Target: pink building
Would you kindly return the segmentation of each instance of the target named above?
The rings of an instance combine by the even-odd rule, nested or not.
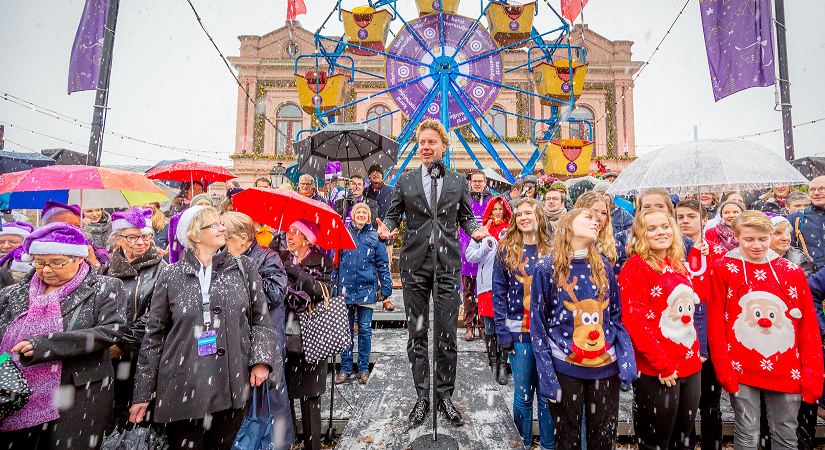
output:
[[[293,48],[289,48],[289,26],[284,26],[263,36],[240,36],[240,55],[228,58],[236,69],[247,93],[239,87],[233,171],[243,186],[250,186],[254,179],[268,174],[271,168],[279,162],[287,167],[293,160],[291,143],[298,138],[298,131],[312,128],[311,117],[300,108],[295,81],[294,55],[314,53],[315,46],[312,33],[293,21]],[[631,41],[610,41],[584,26],[577,25],[571,33],[571,44],[582,46],[587,50],[588,71],[584,90],[571,116],[594,122],[594,157],[610,170],[620,170],[630,162],[624,158],[635,156],[633,91],[627,88],[642,63],[631,59]],[[526,161],[535,148],[532,143],[532,123],[509,114],[492,111],[487,114],[488,120],[522,161]],[[536,97],[504,89],[495,104],[498,109],[530,117],[543,118],[550,116],[550,107],[541,105]],[[386,93],[348,108],[335,120],[347,122],[361,122],[398,109],[390,98]],[[357,73],[350,89],[351,99],[360,99],[384,90],[383,80]],[[396,136],[402,131],[402,115],[398,113],[371,122],[371,126],[382,134]],[[535,93],[534,81],[525,67],[506,74],[505,83]],[[358,69],[384,76],[384,56],[352,56]],[[505,70],[527,62],[527,51],[502,52]],[[473,170],[476,166],[459,143],[455,145],[457,170]],[[588,125],[562,126],[561,137],[588,138]],[[509,169],[516,173],[522,168],[501,142],[493,142]],[[499,167],[478,143],[471,143],[471,148],[484,167]],[[298,73],[302,74],[315,69],[314,62],[307,58],[300,61]],[[277,134],[264,116],[282,132]],[[413,168],[419,164],[416,157],[408,167]],[[595,160],[591,165],[591,172],[598,169]],[[247,100],[246,93],[255,101],[255,105]]]

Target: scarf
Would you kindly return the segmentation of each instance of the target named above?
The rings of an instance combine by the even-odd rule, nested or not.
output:
[[[782,198],[775,196],[774,199],[781,207],[785,208],[786,206],[786,198]]]
[[[546,217],[548,222],[555,222],[559,220],[561,216],[562,215],[568,211],[563,207],[561,207],[555,210],[545,210]]]
[[[581,363],[585,359],[593,359],[605,353],[611,346],[607,343],[599,350],[594,350],[590,351],[582,349],[573,343],[571,347],[572,352],[576,355],[573,358],[575,362]]]
[[[159,248],[152,244],[143,254],[134,259],[131,263],[126,260],[122,249],[118,248],[113,252],[112,261],[109,266],[106,275],[121,279],[133,277],[137,277],[140,270],[146,267],[150,267],[159,264],[163,257]]]
[[[371,182],[369,187],[374,194],[377,195],[383,187],[384,186],[384,182],[383,181],[378,183],[373,183]]]
[[[491,194],[490,189],[486,187],[480,192],[471,191],[470,193],[472,201],[475,202],[479,203],[483,201],[483,199]]]
[[[303,196],[309,198],[314,194],[315,190],[313,189],[307,194],[305,194],[299,191],[298,193]]]
[[[726,250],[730,251],[734,249],[739,247],[739,243],[735,238],[732,228],[727,225],[722,221],[715,226],[720,245],[722,245]]]
[[[84,260],[74,278],[56,290],[44,295],[47,285],[35,274],[31,279],[29,290],[29,309],[13,320],[8,327],[0,345],[0,352],[9,352],[14,360],[19,366],[19,354],[10,351],[18,343],[34,336],[64,331],[60,303],[79,287],[91,269]],[[32,393],[27,404],[21,409],[3,420],[0,426],[0,432],[17,430],[42,424],[59,418],[59,413],[54,399],[60,385],[62,369],[62,362],[58,360],[21,367],[21,371],[31,387]]]

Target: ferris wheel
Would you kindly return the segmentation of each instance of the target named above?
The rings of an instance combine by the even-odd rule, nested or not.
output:
[[[540,12],[537,1],[524,4],[503,1],[481,0],[481,12],[475,19],[458,14],[459,0],[415,0],[419,15],[406,20],[399,11],[395,0],[368,0],[369,4],[348,10],[338,1],[314,36],[316,49],[314,54],[296,56],[295,64],[296,84],[303,110],[314,117],[319,127],[332,123],[347,107],[386,94],[393,100],[398,109],[370,120],[377,120],[390,114],[402,114],[407,119],[397,140],[400,144],[399,163],[389,184],[393,184],[418,150],[414,135],[417,124],[426,117],[439,120],[452,132],[479,169],[483,168],[465,136],[473,137],[498,165],[510,182],[516,181],[490,140],[495,138],[521,165],[521,175],[531,174],[562,122],[588,122],[592,144],[593,123],[569,117],[583,89],[587,68],[585,48],[570,44],[570,24],[545,0],[544,14]],[[528,159],[520,158],[485,116],[491,111],[516,116],[532,124],[532,144],[536,147]],[[510,89],[550,107],[549,118],[505,111],[494,106],[497,98]],[[346,94],[356,73],[383,81],[384,90],[354,101]],[[384,76],[360,70],[348,54],[364,56],[382,55],[385,59]],[[506,83],[507,73],[527,69],[533,89],[522,89]],[[517,49],[527,53],[527,62],[513,67],[505,67],[503,53]],[[324,35],[328,23],[336,15],[343,24],[344,36],[334,37]],[[314,59],[315,68],[305,74],[298,74],[298,60]],[[448,166],[454,167],[455,149],[450,147],[445,156]],[[568,156],[567,170],[572,173],[582,169]],[[400,29],[392,33],[390,24],[399,21]],[[536,29],[539,24],[547,26],[547,30]],[[540,124],[545,131],[538,131]]]

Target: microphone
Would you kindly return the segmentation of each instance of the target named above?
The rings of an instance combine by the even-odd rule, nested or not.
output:
[[[443,160],[439,159],[434,159],[436,160],[431,161],[427,169],[431,179],[438,179],[443,178],[445,174],[447,169],[446,165]]]
[[[526,194],[528,190],[532,187],[534,187],[534,184],[532,183],[525,183],[522,190],[521,195],[520,193],[519,198],[523,198]]]

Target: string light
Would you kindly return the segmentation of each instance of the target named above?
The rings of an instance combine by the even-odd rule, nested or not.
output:
[[[22,145],[6,138],[5,137],[4,142],[13,144],[18,146],[18,147],[26,149],[33,153],[35,153],[39,154],[39,153],[32,149],[28,147]],[[13,149],[12,152],[14,152]]]
[[[783,131],[783,128],[776,129],[760,132],[750,134],[727,138],[726,139],[743,139],[781,132]],[[815,124],[819,122],[825,121],[825,118],[821,118],[798,124],[792,126],[794,130],[795,128],[807,125]],[[636,147],[653,147],[657,148],[666,146],[672,144],[658,144],[656,145],[636,145]]]
[[[47,108],[35,104],[27,101],[8,93],[4,93],[3,99],[12,103],[51,117],[53,117],[59,121],[61,117],[78,125],[79,128],[92,128],[91,124]],[[222,156],[228,156],[230,152],[207,151],[190,149],[167,145],[159,144],[115,132],[107,131],[103,134],[108,134],[114,136],[144,144],[147,144],[161,148],[165,148],[173,151],[202,156],[209,157],[213,155]]]

